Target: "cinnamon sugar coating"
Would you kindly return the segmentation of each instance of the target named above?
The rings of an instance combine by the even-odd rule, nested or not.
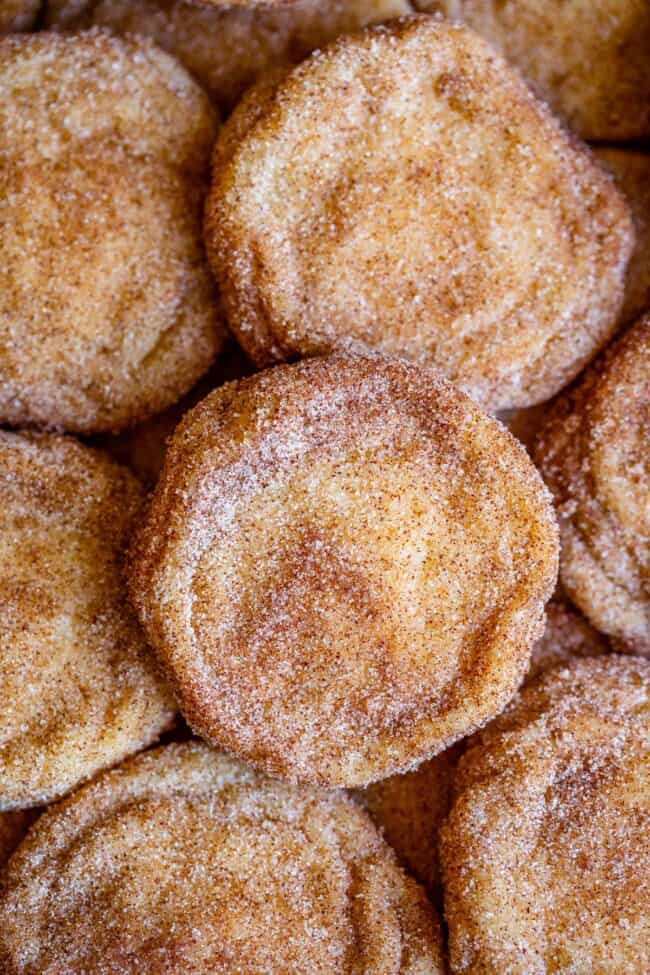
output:
[[[358,796],[400,859],[418,881],[424,884],[437,902],[443,897],[439,872],[438,843],[439,831],[450,809],[455,771],[465,743],[461,742],[411,771],[401,775],[396,775],[372,784],[366,789],[358,792]],[[609,651],[608,642],[573,609],[554,600],[546,606],[546,625],[543,635],[534,645],[530,667],[526,677],[527,683],[548,669],[584,657],[601,656]]]
[[[337,355],[270,370],[216,390],[187,415],[176,431],[130,566],[130,591],[141,620],[174,686],[186,720],[204,738],[277,776],[329,785],[358,786],[410,767],[440,751],[500,711],[515,690],[528,665],[532,644],[543,628],[543,607],[553,590],[557,563],[557,534],[548,494],[523,448],[498,424],[432,371],[385,357]]]
[[[414,5],[421,10],[440,13],[463,22],[483,36],[517,66],[530,84],[579,135],[588,140],[621,141],[648,137],[650,132],[650,5],[644,0],[507,0],[416,0]]]
[[[46,32],[0,39],[0,420],[15,425],[37,425],[86,432],[121,429],[174,403],[206,371],[222,344],[225,333],[216,292],[205,257],[201,233],[201,213],[210,151],[217,131],[208,98],[178,63],[145,40],[120,39],[96,30],[67,36]]]
[[[625,297],[620,317],[621,324],[628,324],[650,308],[650,153],[624,148],[595,148],[594,153],[600,163],[611,173],[629,205],[633,217],[636,241],[634,250],[628,266],[625,287]],[[552,403],[547,401],[532,407],[502,412],[499,417],[516,437],[532,450],[540,429],[550,414]]]
[[[149,488],[155,484],[163,465],[168,442],[175,428],[185,414],[211,391],[226,382],[249,375],[254,369],[236,344],[232,341],[222,352],[215,364],[189,393],[171,407],[130,430],[125,431],[115,436],[107,435],[97,439],[97,445],[106,450],[116,461],[127,465]]]
[[[611,172],[619,188],[624,195],[631,209],[635,227],[636,245],[628,267],[622,321],[629,323],[650,309],[650,151],[642,152],[618,148],[601,148],[595,150],[595,154],[600,162]]]
[[[577,384],[559,398],[548,421],[539,434],[535,453],[544,477],[554,495],[560,527],[562,549],[560,576],[566,592],[588,619],[622,651],[650,655],[650,319],[646,316],[629,329],[594,365]]]
[[[91,975],[177,975],[184,973],[223,975],[443,975],[439,923],[422,890],[398,868],[394,855],[363,811],[343,795],[284,785],[267,779],[202,744],[193,742],[150,751],[102,776],[45,814],[12,860],[0,896],[0,967],[5,975],[42,975],[46,972],[76,972]]]
[[[518,76],[477,34],[430,18],[414,16],[339,39],[288,73],[240,138],[233,138],[237,110],[222,133],[228,149],[215,152],[212,183],[206,207],[206,240],[211,263],[220,282],[228,321],[242,347],[259,366],[338,349],[370,347],[435,365],[483,406],[492,410],[541,402],[561,389],[605,343],[614,330],[621,307],[626,266],[633,246],[633,230],[627,206],[609,178],[534,98]]]
[[[98,25],[121,34],[131,33],[147,36],[178,59],[195,76],[221,110],[229,111],[247,87],[267,72],[279,66],[297,63],[310,52],[338,36],[370,24],[413,12],[408,0],[296,0],[290,3],[263,5],[200,4],[183,0],[94,0],[48,0],[46,7],[46,24],[76,29]]]
[[[33,806],[63,795],[84,779],[150,743],[171,723],[174,708],[127,601],[121,574],[121,557],[142,504],[142,491],[131,474],[102,455],[65,437],[0,433],[0,586],[2,609],[0,616],[0,811]]]
[[[496,721],[480,733],[462,758],[456,776],[454,805],[440,835],[452,975],[567,975],[574,972],[583,975],[645,975],[650,969],[650,775],[650,661],[613,655],[553,670],[525,689]]]
[[[40,7],[40,0],[0,0],[0,34],[17,31],[28,30],[34,26]]]

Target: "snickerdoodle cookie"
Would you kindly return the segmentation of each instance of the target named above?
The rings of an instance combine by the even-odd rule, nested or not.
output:
[[[650,969],[650,661],[614,655],[556,668],[526,688],[496,721],[478,735],[459,763],[452,809],[442,831],[440,845],[452,975],[567,975],[573,973],[596,975],[645,975]]]
[[[537,403],[558,392],[607,341],[617,325],[634,234],[627,205],[609,177],[532,95],[515,71],[475,33],[424,16],[395,21],[337,40],[285,75],[254,109],[250,97],[245,100],[246,125],[241,126],[237,109],[221,134],[225,147],[217,145],[206,211],[206,240],[230,325],[246,352],[259,366],[339,349],[374,348],[435,366],[485,407],[494,410]]]
[[[559,398],[537,439],[536,456],[543,474],[554,495],[559,519],[562,546],[560,576],[566,592],[592,623],[612,640],[617,649],[650,656],[650,317],[645,317],[632,326],[585,374],[582,379]]]
[[[216,124],[207,96],[176,61],[144,39],[123,39],[96,30],[67,36],[48,32],[0,38],[0,421],[86,432],[122,429],[177,401],[205,372],[221,347],[225,333],[216,290],[203,251],[201,215]]]
[[[42,816],[10,863],[0,899],[0,967],[4,975],[34,975],[53,971],[103,975],[189,975],[194,973],[268,975],[443,975],[440,927],[434,911],[419,886],[404,874],[367,815],[344,795],[273,782],[204,745],[195,742],[155,749],[105,774]]]
[[[193,729],[213,743],[278,776],[330,785],[361,785],[408,768],[437,753],[499,712],[516,690],[544,624],[544,606],[555,584],[558,536],[548,494],[524,450],[505,429],[432,371],[386,357],[336,355],[276,368],[220,388],[189,413],[176,430],[130,567],[131,594],[147,633],[177,691],[182,710]]]
[[[0,668],[0,811],[37,805],[64,794],[81,781],[155,740],[171,721],[175,709],[127,601],[121,573],[121,557],[141,508],[142,491],[135,477],[103,455],[68,438],[0,432]]]

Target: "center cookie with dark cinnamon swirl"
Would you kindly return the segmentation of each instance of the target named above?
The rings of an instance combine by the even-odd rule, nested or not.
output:
[[[132,564],[131,594],[150,638],[176,688],[182,708],[192,727],[205,738],[273,774],[330,785],[360,785],[409,767],[437,753],[499,712],[514,692],[527,667],[533,642],[543,630],[543,609],[556,575],[557,537],[549,497],[526,453],[504,429],[433,372],[381,356],[335,356],[278,368],[220,388],[193,410],[176,431]]]

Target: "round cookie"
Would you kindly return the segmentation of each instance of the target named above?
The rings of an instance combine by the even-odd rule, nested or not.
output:
[[[650,843],[650,662],[641,659],[609,656],[553,670],[523,691],[500,717],[483,731],[461,759],[455,782],[455,801],[442,833],[440,845],[452,975],[495,975],[565,975],[569,973],[645,975],[650,968]]]
[[[0,615],[0,683],[3,703],[0,712],[0,811],[42,804],[71,790],[77,783],[154,741],[171,722],[174,708],[126,599],[121,572],[121,555],[141,510],[142,490],[131,474],[100,453],[61,437],[0,432],[0,549],[2,608]]]
[[[527,667],[532,644],[543,628],[543,607],[555,584],[558,537],[548,494],[523,448],[498,424],[432,371],[376,356],[333,356],[269,370],[218,389],[187,415],[175,432],[130,568],[130,592],[145,629],[175,687],[185,717],[200,736],[275,775],[327,785],[357,786],[408,768],[434,755],[500,711],[514,692]]]
[[[135,4],[129,0],[101,0],[81,3],[77,0],[48,0],[46,8],[46,24],[77,29],[94,25],[106,27],[119,34],[132,33],[147,36],[179,59],[196,78],[223,111],[230,111],[247,87],[262,75],[278,66],[297,63],[310,52],[338,36],[370,24],[413,12],[408,0],[295,0],[291,3],[260,6],[248,4],[236,6],[201,4],[179,0],[140,0]]]
[[[466,743],[462,742],[407,773],[393,776],[372,784],[366,790],[359,790],[358,796],[400,859],[413,875],[425,885],[437,902],[443,896],[439,872],[438,845],[439,831],[450,809],[455,770]],[[554,600],[546,606],[546,626],[542,637],[535,643],[526,684],[548,669],[584,657],[601,656],[609,651],[608,642],[574,610]]]
[[[37,972],[73,971],[91,975],[183,975],[193,973],[264,975],[340,975],[444,975],[439,923],[421,888],[400,870],[393,855],[364,812],[343,795],[282,785],[194,741],[150,751],[101,777],[43,816],[11,862],[0,899],[0,966],[5,975],[33,975]]]
[[[217,129],[207,97],[177,62],[145,40],[117,38],[96,30],[68,36],[48,32],[0,38],[0,420],[12,424],[42,425],[81,432],[121,429],[153,414],[179,399],[205,372],[222,345],[225,333],[216,290],[203,252],[201,214],[210,152]]]
[[[650,152],[641,152],[617,148],[599,148],[594,150],[598,159],[612,174],[617,184],[627,200],[632,212],[636,234],[636,246],[629,264],[628,269],[622,318],[624,322],[631,322],[650,309]]]
[[[341,38],[290,71],[252,116],[249,98],[244,132],[235,112],[223,131],[214,159],[212,183],[206,207],[206,241],[231,328],[245,351],[259,366],[339,349],[373,348],[435,366],[489,410],[531,405],[557,393],[605,343],[614,330],[621,307],[626,266],[633,247],[633,228],[626,204],[609,178],[533,97],[516,73],[476,34],[429,17],[413,17]]]
[[[31,29],[34,25],[40,8],[40,0],[0,0],[0,34]]]
[[[621,141],[650,137],[650,5],[644,0],[521,0],[417,0],[416,7],[460,20],[486,38],[520,69],[530,84],[582,138],[598,141]]]
[[[650,407],[650,317],[645,317],[629,329],[570,390],[560,396],[538,438],[535,457],[554,496],[560,525],[562,547],[560,577],[566,592],[588,619],[622,651],[650,655],[650,448],[648,414]]]

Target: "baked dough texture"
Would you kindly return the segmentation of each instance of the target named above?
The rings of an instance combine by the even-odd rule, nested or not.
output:
[[[490,411],[543,402],[566,385],[611,337],[619,319],[627,263],[635,240],[627,205],[609,177],[531,94],[516,73],[476,33],[425,17],[404,18],[339,39],[289,72],[269,95],[267,85],[256,108],[248,97],[224,128],[214,157],[212,183],[206,207],[206,241],[230,326],[246,353],[260,366],[334,350],[369,348],[434,365]]]
[[[362,810],[340,794],[287,786],[267,779],[204,745],[193,742],[147,752],[104,775],[43,815],[11,862],[0,898],[0,967],[5,975],[38,975],[73,972],[88,975],[234,975],[341,975],[443,975],[440,926],[421,888],[400,870],[393,854]]]
[[[0,713],[0,811],[42,804],[66,793],[83,780],[152,742],[171,723],[175,708],[126,599],[120,560],[142,506],[142,490],[133,476],[101,454],[64,437],[0,432],[0,686],[3,692]]]
[[[37,425],[87,433],[120,429],[143,419],[180,398],[208,368],[224,342],[225,330],[216,291],[203,250],[201,215],[216,124],[207,96],[176,61],[144,39],[123,39],[95,30],[69,36],[49,32],[0,38],[0,420],[13,425]]]
[[[454,805],[441,833],[441,851],[452,975],[567,975],[574,972],[583,975],[645,975],[650,969],[650,776],[650,661],[614,655],[555,669],[524,690],[503,714],[479,735],[462,758],[457,773]]]
[[[275,775],[327,785],[358,786],[411,767],[443,749],[499,712],[515,691],[527,667],[533,643],[543,628],[543,608],[556,582],[557,534],[549,496],[523,448],[497,423],[431,370],[384,357],[338,355],[275,368],[220,388],[189,413],[176,430],[131,562],[129,589],[143,625],[176,690],[185,717],[200,736]]]
[[[573,129],[585,139],[599,141],[621,141],[650,137],[650,5],[644,0],[518,0],[415,0],[418,9],[439,13],[464,22],[501,50],[510,61],[519,68],[530,84]]]
[[[650,316],[646,316],[626,331],[576,384],[559,398],[548,421],[539,434],[536,449],[537,462],[554,495],[561,533],[561,580],[567,593],[588,619],[622,651],[650,656],[650,337]]]

